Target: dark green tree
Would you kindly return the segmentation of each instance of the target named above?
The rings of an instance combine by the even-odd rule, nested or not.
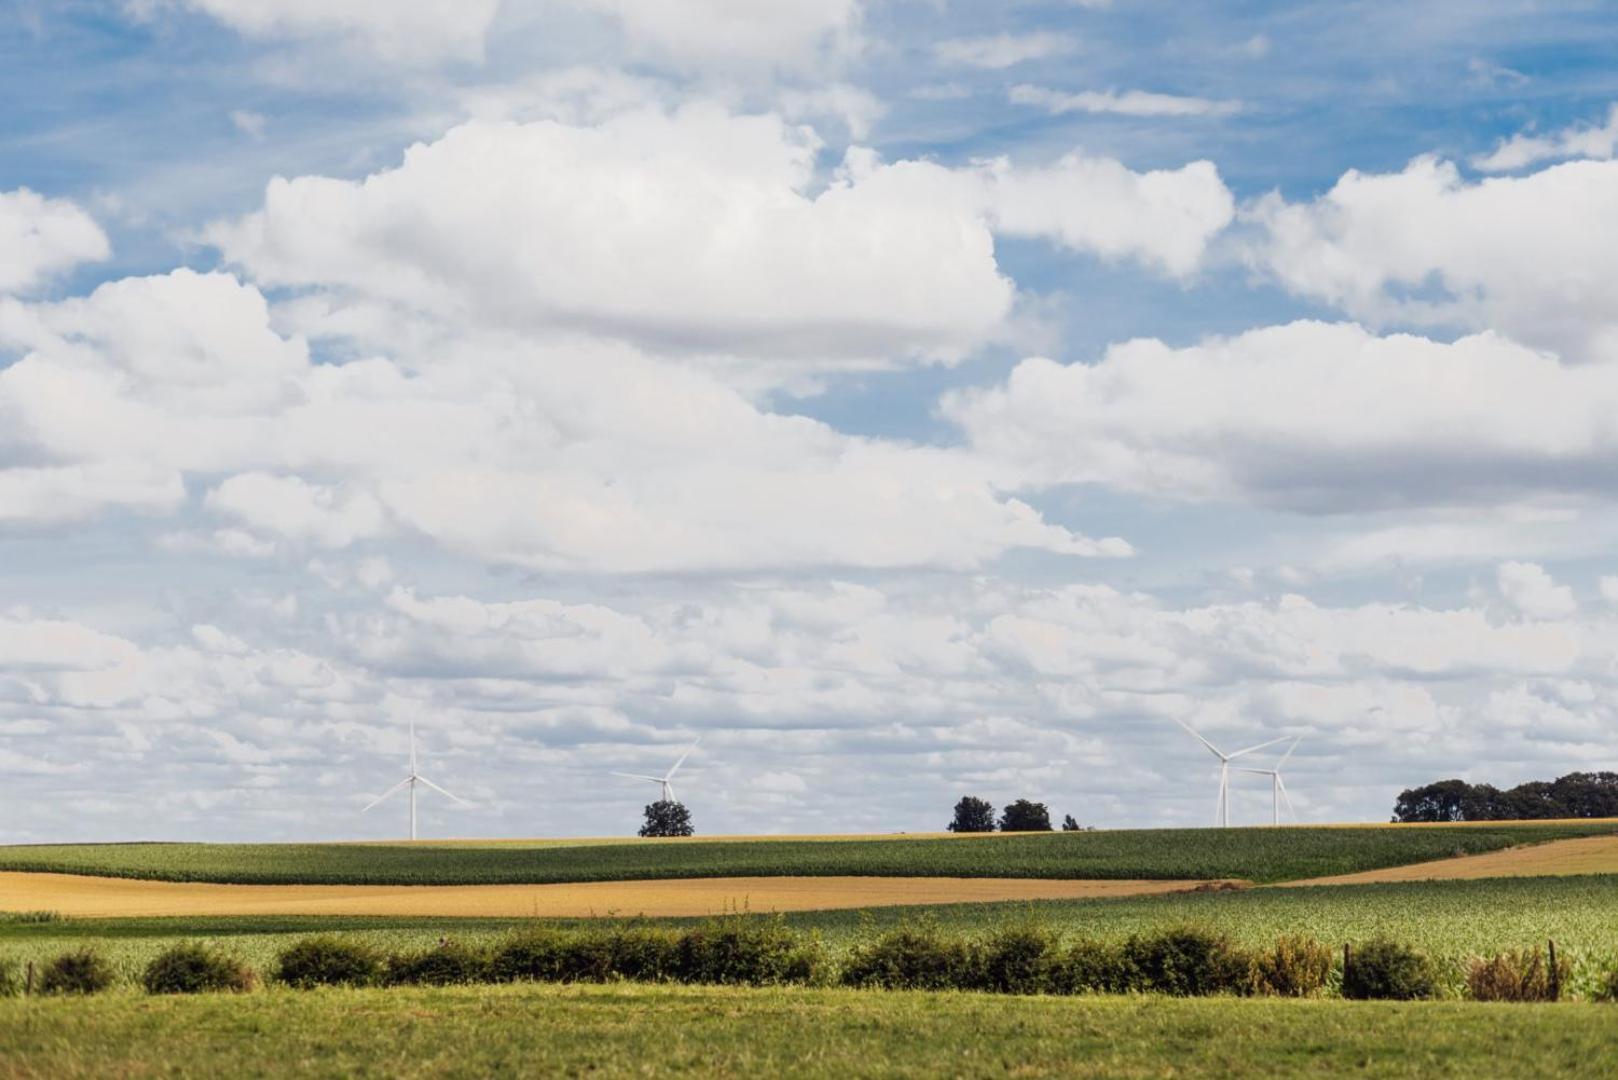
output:
[[[645,820],[638,833],[642,837],[686,837],[694,835],[690,812],[681,802],[661,800],[645,806]]]
[[[1061,831],[1081,831],[1082,828],[1071,814],[1064,815],[1064,818],[1061,827]]]
[[[1053,831],[1048,810],[1045,804],[1032,802],[1026,799],[1020,799],[1006,806],[999,821],[999,827],[1002,832],[1020,832]]]
[[[986,801],[970,796],[961,797],[954,809],[954,817],[947,827],[948,831],[959,833],[976,833],[991,832],[995,831],[994,808]]]

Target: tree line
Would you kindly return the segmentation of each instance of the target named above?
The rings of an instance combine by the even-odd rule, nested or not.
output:
[[[1392,820],[1397,823],[1596,818],[1618,817],[1618,772],[1573,772],[1552,781],[1531,781],[1503,791],[1489,784],[1470,784],[1457,778],[1402,791],[1397,798]]]
[[[965,795],[955,806],[953,819],[946,827],[948,831],[959,833],[981,833],[997,831],[1016,832],[1054,831],[1046,804],[1020,799],[1006,806],[997,821],[994,806],[985,800]],[[1084,828],[1069,814],[1064,816],[1061,831],[1080,831]]]

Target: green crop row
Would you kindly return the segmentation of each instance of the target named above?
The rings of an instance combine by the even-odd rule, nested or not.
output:
[[[612,845],[463,847],[307,844],[293,845],[125,844],[0,847],[0,870],[52,872],[196,882],[284,884],[523,884],[732,876],[940,876],[1090,879],[1240,879],[1273,882],[1371,870],[1543,841],[1618,832],[1610,821],[1601,823],[1480,827],[1336,828],[1149,830],[1007,835],[971,839],[795,840],[624,843]]]

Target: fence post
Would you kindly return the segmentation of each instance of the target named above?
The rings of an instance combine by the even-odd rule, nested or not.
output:
[[[1558,1001],[1560,997],[1560,980],[1554,939],[1550,939],[1549,944],[1549,973],[1551,1001]]]
[[[1349,977],[1351,964],[1351,947],[1349,943],[1345,942],[1343,949],[1343,984],[1346,986],[1349,981]]]
[[[34,983],[34,970],[35,966],[33,961],[28,961],[26,968],[25,991],[25,996],[32,996]]]

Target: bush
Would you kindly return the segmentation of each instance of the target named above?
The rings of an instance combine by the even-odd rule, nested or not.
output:
[[[971,942],[941,935],[933,924],[923,924],[918,926],[902,926],[854,949],[843,969],[842,980],[845,985],[897,989],[952,989],[981,985],[981,951]]]
[[[522,930],[496,945],[490,960],[489,969],[491,980],[499,982],[535,981],[540,982],[567,981],[565,952],[568,936],[557,930],[546,928]]]
[[[1565,955],[1558,956],[1553,970],[1545,951],[1536,947],[1530,950],[1513,951],[1473,960],[1467,973],[1467,985],[1470,996],[1479,1001],[1537,1002],[1557,1000],[1571,973],[1571,964]]]
[[[243,992],[252,989],[257,979],[251,970],[233,957],[198,943],[182,943],[172,947],[155,957],[147,966],[142,977],[142,984],[149,993],[157,994],[223,991]]]
[[[611,972],[616,977],[638,981],[660,981],[678,978],[682,962],[682,937],[674,931],[654,927],[626,926],[614,930],[606,944]]]
[[[42,994],[90,994],[102,991],[111,986],[114,980],[112,968],[100,953],[87,946],[58,956],[42,969],[39,986]]]
[[[766,985],[815,982],[824,968],[824,956],[817,940],[805,941],[789,929],[781,919],[751,919],[735,915],[688,930],[680,936],[675,961],[676,978],[689,983]]]
[[[1313,997],[1323,990],[1334,966],[1334,953],[1332,949],[1311,938],[1300,936],[1283,936],[1270,950],[1256,952],[1251,959],[1249,990],[1254,994],[1287,997]]]
[[[383,974],[383,960],[376,950],[361,942],[329,936],[304,938],[279,954],[276,980],[296,988],[304,989],[320,986],[362,986],[376,984]]]
[[[1045,993],[1053,989],[1054,975],[1061,958],[1057,936],[1050,931],[1035,925],[1002,929],[982,944],[977,969],[980,981],[978,988],[996,992],[1026,994]]]
[[[1437,978],[1434,966],[1427,956],[1401,943],[1379,938],[1363,944],[1352,950],[1343,975],[1342,992],[1344,998],[1408,1000],[1432,998],[1437,992]]]
[[[1138,988],[1140,976],[1119,945],[1082,939],[1074,944],[1054,963],[1050,978],[1051,992],[1066,994],[1093,993],[1124,993]]]
[[[1250,958],[1238,950],[1227,937],[1197,927],[1183,927],[1148,936],[1132,936],[1123,946],[1123,959],[1132,972],[1136,989],[1159,992],[1177,996],[1197,996],[1243,990],[1251,963]]]
[[[445,940],[437,946],[418,952],[391,955],[386,962],[385,981],[391,985],[457,985],[486,981],[489,977],[489,957],[482,952],[455,941]]]

